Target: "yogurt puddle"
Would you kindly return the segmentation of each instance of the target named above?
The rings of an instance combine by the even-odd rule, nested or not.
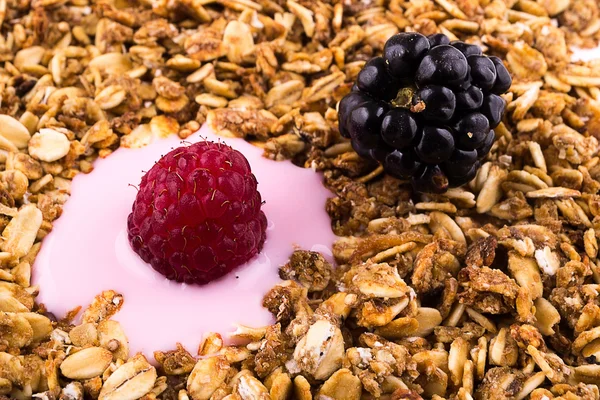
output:
[[[87,306],[102,291],[112,289],[124,295],[124,306],[114,318],[122,324],[130,343],[130,355],[140,351],[150,356],[153,350],[172,350],[178,341],[194,354],[203,335],[208,332],[219,332],[225,336],[235,329],[235,324],[260,326],[272,323],[272,316],[261,305],[263,297],[271,287],[279,282],[278,267],[286,262],[295,246],[309,250],[322,251],[330,249],[335,237],[331,230],[330,220],[325,210],[325,201],[332,194],[321,184],[322,176],[310,170],[300,168],[288,162],[275,162],[262,157],[262,150],[241,139],[220,138],[206,126],[188,138],[187,143],[201,140],[222,141],[243,153],[247,158],[258,181],[258,188],[266,203],[263,208],[269,222],[266,241],[262,252],[257,257],[222,279],[204,286],[191,286],[168,281],[140,259],[127,242],[126,221],[137,192],[133,185],[138,185],[143,174],[163,155],[183,143],[176,135],[155,141],[142,149],[120,148],[107,158],[98,160],[90,174],[75,176],[71,189],[71,197],[65,205],[62,216],[56,221],[52,232],[45,238],[33,269],[33,283],[42,287],[38,300],[59,318],[77,305]]]

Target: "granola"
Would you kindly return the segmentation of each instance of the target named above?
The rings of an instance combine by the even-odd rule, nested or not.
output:
[[[598,258],[600,167],[600,61],[571,62],[569,46],[594,47],[600,38],[600,9],[594,0],[462,0],[320,1],[222,0],[216,1],[0,0],[0,294],[0,399],[244,399],[504,399],[599,399],[600,367],[600,262]],[[232,335],[247,344],[225,346],[219,334],[208,334],[196,355],[174,343],[174,351],[154,353],[155,367],[142,355],[130,355],[126,332],[111,318],[126,300],[113,290],[98,295],[77,326],[73,322],[79,307],[60,322],[34,298],[41,289],[30,285],[32,263],[70,194],[70,180],[78,174],[90,172],[97,157],[107,157],[120,146],[137,147],[175,131],[184,140],[206,122],[225,136],[243,137],[261,145],[267,157],[319,170],[335,196],[326,205],[335,232],[341,237],[334,246],[335,269],[320,254],[298,250],[280,272],[285,281],[265,295],[264,305],[274,314],[276,325],[256,328],[241,327]],[[338,132],[336,107],[369,57],[380,53],[386,38],[400,31],[437,32],[481,46],[503,59],[514,77],[506,117],[496,130],[497,140],[474,181],[441,195],[416,195],[406,183],[385,175],[380,167],[360,158]]]

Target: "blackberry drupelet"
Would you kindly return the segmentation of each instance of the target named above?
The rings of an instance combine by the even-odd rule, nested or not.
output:
[[[451,42],[443,33],[426,36],[412,32],[393,35],[385,44],[382,57],[376,57],[367,62],[361,71],[351,92],[341,100],[338,109],[340,134],[351,139],[352,146],[359,155],[379,161],[387,173],[401,179],[410,179],[416,191],[443,193],[447,188],[461,186],[474,178],[482,160],[487,156],[495,140],[494,128],[501,122],[507,104],[500,95],[508,91],[512,83],[511,77],[500,58],[485,56],[479,46],[458,41]]]

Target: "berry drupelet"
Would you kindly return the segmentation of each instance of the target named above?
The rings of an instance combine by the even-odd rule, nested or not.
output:
[[[359,74],[351,92],[341,100],[338,109],[340,134],[351,139],[352,146],[359,155],[379,161],[387,173],[402,179],[410,179],[417,191],[442,193],[449,187],[455,187],[465,184],[475,176],[481,160],[487,156],[496,138],[493,130],[501,121],[507,104],[500,95],[508,91],[512,83],[511,77],[500,58],[485,56],[479,46],[458,41],[451,42],[444,34],[436,34],[426,37],[418,33],[401,33],[393,36],[386,42],[382,57],[376,57],[367,62]]]

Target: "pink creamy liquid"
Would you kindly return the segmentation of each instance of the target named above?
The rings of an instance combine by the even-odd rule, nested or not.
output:
[[[224,335],[235,330],[235,324],[261,326],[272,323],[272,317],[261,305],[264,294],[279,281],[277,269],[286,262],[295,246],[329,254],[334,238],[325,209],[326,198],[332,195],[321,183],[322,177],[311,170],[299,168],[288,162],[275,162],[262,157],[262,150],[240,139],[219,138],[206,126],[186,140],[193,143],[202,140],[223,141],[241,152],[246,156],[259,183],[258,188],[266,203],[263,208],[269,222],[266,242],[262,251],[257,257],[222,279],[202,287],[168,281],[140,259],[132,250],[127,239],[126,221],[136,194],[136,189],[128,184],[138,185],[142,176],[162,155],[181,145],[181,139],[174,135],[165,139],[158,139],[142,149],[120,149],[106,159],[97,160],[93,173],[76,177],[72,183],[71,196],[53,230],[45,239],[34,266],[33,281],[42,288],[38,300],[59,317],[77,305],[87,306],[95,296],[105,290],[112,289],[124,295],[124,306],[114,319],[121,323],[129,339],[131,354],[141,351],[151,357],[153,350],[170,350],[178,341],[194,354],[205,332],[219,332]]]

